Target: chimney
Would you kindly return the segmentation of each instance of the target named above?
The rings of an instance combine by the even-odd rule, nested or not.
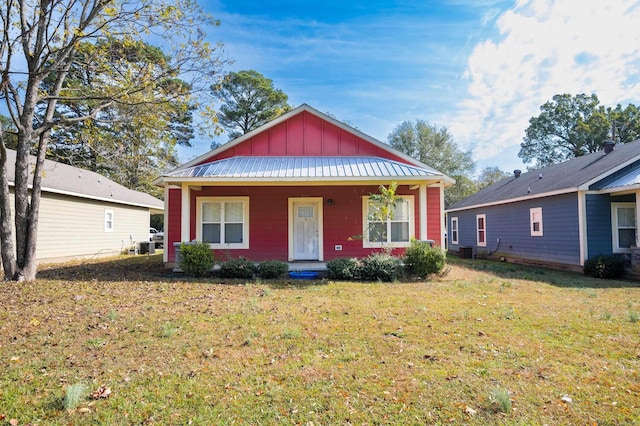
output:
[[[604,143],[604,154],[606,155],[610,153],[614,150],[615,142],[612,140],[606,140]]]
[[[521,174],[521,170],[517,169],[515,170],[514,171],[514,175],[516,179],[520,177]]]

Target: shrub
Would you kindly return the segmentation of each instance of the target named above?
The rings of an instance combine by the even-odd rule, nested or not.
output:
[[[428,242],[424,241],[412,240],[409,248],[407,248],[405,255],[405,265],[408,272],[421,278],[425,278],[429,275],[442,272],[445,266],[446,258],[445,254],[440,248],[431,246]]]
[[[329,261],[326,265],[328,272],[328,276],[330,279],[351,281],[359,280],[361,275],[361,262],[355,258],[340,258]]]
[[[599,256],[586,260],[584,266],[584,274],[597,278],[607,279],[608,278],[620,278],[624,273],[624,264],[621,257],[613,255],[599,255]]]
[[[225,278],[234,278],[251,279],[256,274],[257,270],[254,262],[242,257],[237,258],[229,260],[221,265],[221,276]]]
[[[180,255],[179,266],[186,275],[199,277],[208,274],[212,270],[214,263],[214,255],[208,243],[195,241],[191,243],[181,243],[180,248]]]
[[[402,271],[402,267],[400,259],[387,253],[377,253],[367,257],[362,260],[361,279],[369,281],[378,281],[391,282],[396,280],[400,275]]]
[[[288,272],[288,267],[287,263],[280,261],[274,260],[261,262],[258,267],[258,276],[265,279],[273,279],[278,278],[284,275]]]

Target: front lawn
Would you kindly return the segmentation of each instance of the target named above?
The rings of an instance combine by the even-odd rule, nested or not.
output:
[[[115,258],[47,267],[33,283],[0,282],[0,424],[249,424],[614,424],[638,424],[640,409],[640,287],[637,282],[596,280],[576,274],[481,261],[453,259],[449,275],[420,283],[355,283],[320,281],[248,282],[186,279],[163,270],[159,255]]]

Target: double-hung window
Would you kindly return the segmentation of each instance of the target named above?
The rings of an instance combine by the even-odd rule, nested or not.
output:
[[[612,225],[612,234],[613,252],[618,253],[629,252],[631,246],[636,244],[636,235],[637,229],[635,203],[631,202],[621,202],[619,203],[611,203]]]
[[[104,212],[104,231],[107,232],[113,232],[114,228],[114,211],[109,209],[105,209]]]
[[[218,197],[199,197],[197,204],[197,227],[196,234],[198,240],[209,243],[212,248],[244,249],[249,247],[249,226],[248,222],[249,214],[249,197],[230,197],[226,198]]]
[[[543,236],[542,208],[543,207],[530,208],[530,236]]]
[[[389,214],[385,214],[384,207],[368,197],[363,197],[364,227],[364,247],[408,247],[411,238],[414,236],[414,221],[413,217],[414,201],[413,196],[403,196],[396,204],[389,209]]]
[[[486,214],[481,214],[477,215],[476,214],[477,245],[482,247],[486,247]]]
[[[456,217],[452,217],[451,220],[451,227],[450,231],[451,239],[451,244],[459,244],[458,237],[458,218]]]

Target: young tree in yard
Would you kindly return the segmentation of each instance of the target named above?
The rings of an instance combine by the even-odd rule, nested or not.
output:
[[[287,103],[288,97],[283,91],[274,88],[272,80],[265,77],[260,73],[254,70],[231,72],[220,85],[212,86],[213,93],[221,102],[218,115],[219,123],[228,131],[230,140],[242,135],[278,117],[292,109]]]
[[[456,179],[456,184],[445,189],[445,207],[467,197],[475,192],[475,186],[468,184],[470,180],[465,177],[474,173],[475,167],[471,151],[462,151],[454,141],[453,137],[445,127],[438,128],[422,120],[418,120],[414,123],[406,121],[397,126],[388,137],[388,143],[394,148]]]
[[[96,44],[108,39],[141,40],[143,36],[171,40],[173,50],[163,77],[188,78],[192,90],[208,90],[222,65],[217,56],[220,46],[212,46],[205,42],[201,28],[216,23],[209,18],[193,0],[56,0],[50,1],[2,0],[0,11],[2,30],[0,37],[0,92],[16,130],[17,140],[14,183],[15,207],[13,215],[10,207],[5,138],[0,138],[0,241],[5,279],[30,280],[36,277],[35,253],[44,160],[53,130],[72,124],[94,119],[102,112],[111,108],[137,104],[154,105],[165,103],[166,99],[138,95],[155,91],[158,84],[164,80],[156,73],[114,73],[97,84],[100,90],[78,90],[66,82],[77,68],[104,67],[109,58],[99,58],[96,63],[79,63],[78,49],[86,42]],[[88,107],[80,114],[62,114],[59,104],[69,108],[82,103]],[[15,226],[15,248],[13,243],[12,220]]]
[[[635,117],[637,117],[637,108],[629,106],[625,111],[620,106],[615,110],[607,110],[599,105],[598,97],[594,94],[590,95],[582,94],[574,96],[567,94],[558,94],[540,107],[540,115],[529,120],[530,125],[525,131],[525,136],[518,155],[526,163],[535,162],[532,168],[542,167],[601,150],[604,142],[610,135],[612,127],[612,117],[617,123],[618,119],[625,120],[629,118],[624,116],[623,110],[633,117],[635,108]]]

